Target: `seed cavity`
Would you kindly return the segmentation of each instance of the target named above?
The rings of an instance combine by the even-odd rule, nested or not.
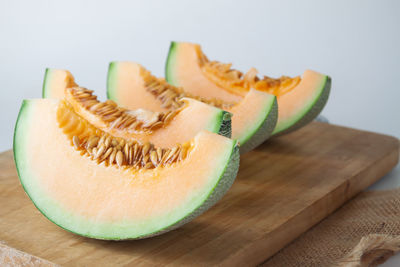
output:
[[[128,130],[134,133],[151,133],[159,128],[163,127],[171,121],[182,109],[185,104],[183,102],[179,104],[174,112],[161,113],[143,110],[142,109],[134,110],[130,110],[120,107],[112,100],[108,100],[104,102],[100,102],[97,100],[97,96],[93,95],[93,91],[87,89],[82,87],[74,87],[65,89],[65,100],[73,107],[74,111],[81,115],[82,112],[88,112],[94,116],[96,123],[93,123],[90,119],[91,116],[88,117],[89,121],[105,131],[105,129],[112,130]],[[86,118],[88,116],[82,115]]]
[[[95,127],[82,117],[76,113],[70,105],[66,101],[62,100],[57,111],[57,117],[59,126],[62,130],[70,139],[72,145],[83,157],[85,155],[95,162],[99,164],[103,162],[107,166],[115,166],[120,168],[149,169],[166,166],[183,160],[188,156],[187,152],[183,153],[182,151],[190,151],[193,145],[189,142],[171,148],[166,148],[156,147],[152,144],[148,142],[142,143],[136,140],[127,140],[123,138],[114,136]]]
[[[233,107],[236,103],[229,103],[215,98],[211,99],[207,99],[185,92],[182,88],[171,85],[166,82],[165,79],[156,77],[142,67],[141,71],[141,75],[145,82],[145,86],[147,91],[151,93],[154,97],[160,101],[162,107],[168,110],[176,110],[182,107],[185,103],[181,98],[192,98],[200,101],[214,106],[223,109],[229,109]],[[165,121],[169,121],[170,119],[167,115],[164,119]],[[174,115],[173,112],[169,114]]]
[[[232,90],[234,92],[247,92],[250,88],[254,88],[258,90],[268,92],[275,95],[281,95],[291,90],[299,84],[301,80],[300,76],[294,77],[282,76],[279,78],[272,78],[265,75],[261,78],[257,76],[258,72],[256,68],[251,68],[246,74],[240,71],[232,68],[232,63],[227,64],[216,61],[209,61],[202,51],[198,49],[199,60],[199,64],[204,75],[211,81],[221,87]]]

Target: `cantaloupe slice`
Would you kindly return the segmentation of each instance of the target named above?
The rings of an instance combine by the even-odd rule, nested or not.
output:
[[[160,125],[156,127],[151,127],[151,129],[143,129],[144,123],[137,125],[135,129],[119,132],[111,132],[115,135],[129,135],[143,142],[150,142],[162,147],[170,147],[174,146],[178,143],[182,143],[192,138],[199,132],[203,130],[218,133],[227,137],[231,137],[231,114],[218,108],[214,107],[193,99],[185,98],[179,103],[180,107],[172,111],[162,110],[147,110],[141,109],[135,110],[124,110],[128,118],[130,115],[149,120],[157,118],[166,123],[159,123]],[[43,97],[60,99],[64,98],[66,88],[77,87],[77,84],[69,71],[56,69],[47,69],[43,85]],[[98,127],[106,128],[111,126],[111,122],[107,123],[97,124]],[[98,104],[91,94],[86,100],[94,102],[90,105]],[[108,101],[110,105],[115,105],[112,101]],[[105,103],[103,109],[107,109]],[[121,118],[122,122],[126,118]],[[192,119],[196,116],[196,120]],[[141,107],[146,109],[146,106]],[[134,109],[140,108],[139,106]],[[135,97],[140,98],[140,96]]]
[[[281,134],[290,132],[303,126],[314,119],[321,111],[325,105],[329,95],[331,84],[331,79],[327,76],[314,71],[309,70],[305,71],[302,77],[297,77],[291,78],[283,75],[280,79],[275,79],[265,76],[262,78],[257,77],[257,70],[253,68],[245,74],[237,70],[231,69],[231,64],[225,64],[208,60],[202,51],[200,45],[196,44],[180,42],[172,42],[170,48],[166,65],[166,78],[168,82],[176,86],[180,86],[187,92],[191,94],[206,98],[216,98],[226,101],[237,101],[253,88],[276,95],[278,103],[278,121],[273,134]]]
[[[67,70],[57,69],[46,68],[45,73],[42,90],[42,97],[45,98],[64,99],[64,92],[66,88],[78,86],[75,82],[73,75]]]
[[[275,95],[255,90],[251,90],[233,98],[212,98],[189,93],[184,89],[167,84],[164,79],[158,78],[154,76],[141,65],[131,62],[112,62],[109,67],[107,92],[108,98],[125,107],[130,109],[143,108],[155,111],[162,112],[173,110],[179,107],[179,100],[183,97],[187,97],[196,99],[213,106],[221,108],[233,114],[232,119],[232,138],[238,140],[240,144],[240,152],[243,153],[251,150],[266,140],[271,134],[275,126],[277,119],[277,104]],[[192,120],[197,121],[200,114],[192,116]],[[213,97],[218,97],[218,95],[213,95]]]
[[[129,140],[109,134],[96,127],[81,114],[77,113],[69,101],[52,99],[38,99],[23,101],[15,128],[14,141],[14,156],[21,183],[36,207],[51,221],[63,228],[74,233],[92,238],[116,240],[145,238],[171,230],[191,220],[209,208],[221,198],[234,181],[238,168],[238,148],[235,141],[217,134],[204,131],[200,132],[190,141],[170,149],[158,148],[148,143],[141,143],[133,138]]]

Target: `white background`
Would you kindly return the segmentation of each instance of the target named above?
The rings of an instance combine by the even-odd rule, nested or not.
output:
[[[108,63],[113,60],[130,60],[139,62],[158,75],[162,75],[170,40],[200,42],[206,54],[212,59],[233,63],[237,69],[246,70],[253,66],[259,69],[260,73],[272,76],[301,74],[305,69],[310,68],[330,75],[333,81],[331,96],[323,113],[333,123],[384,133],[400,137],[400,1],[337,0],[333,1],[220,1],[216,0],[188,1],[37,1],[10,1],[0,0],[0,83],[1,87],[0,108],[0,151],[11,148],[13,129],[21,102],[25,98],[40,98],[45,67],[69,69],[75,76],[79,84],[95,90],[100,97],[104,99]]]

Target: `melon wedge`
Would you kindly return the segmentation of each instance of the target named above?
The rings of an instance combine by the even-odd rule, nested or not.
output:
[[[166,78],[168,82],[176,86],[180,86],[188,93],[207,98],[217,98],[226,101],[238,101],[245,93],[253,88],[276,95],[278,104],[278,120],[275,128],[273,134],[282,134],[290,132],[299,128],[305,125],[311,121],[321,112],[327,101],[329,94],[331,85],[331,81],[330,77],[311,70],[305,71],[302,77],[298,77],[292,78],[284,76],[278,79],[268,78],[270,77],[258,78],[256,75],[258,71],[253,68],[246,74],[231,68],[231,64],[225,64],[208,60],[202,51],[200,45],[196,44],[180,42],[172,42],[170,48],[166,65]]]
[[[69,88],[72,87],[77,86],[73,76],[68,70],[54,69],[47,68],[45,72],[44,80],[43,84],[42,93],[42,98],[49,98],[62,99],[64,96],[64,92],[65,88]]]
[[[125,131],[118,133],[124,136],[128,135],[143,142],[150,142],[162,147],[172,147],[179,143],[183,143],[192,138],[200,131],[205,130],[223,135],[227,137],[231,137],[231,115],[227,112],[220,109],[192,99],[185,98],[181,101],[186,104],[175,110],[177,113],[170,122],[155,130],[144,134],[140,132],[129,132]],[[53,69],[47,69],[43,85],[43,97],[61,99],[65,97],[65,91],[67,88],[76,87],[77,85],[71,73],[67,70]],[[128,112],[145,114],[147,117],[151,117],[154,111],[158,111],[162,112],[166,110],[145,110],[142,109]],[[142,108],[146,108],[146,106],[138,107],[133,109]],[[165,111],[160,116],[166,115]],[[119,134],[113,132],[114,136]],[[101,125],[95,124],[99,127]],[[140,98],[140,96],[135,97]]]
[[[108,98],[129,109],[143,108],[155,111],[162,112],[175,109],[174,103],[183,97],[194,98],[205,103],[221,108],[233,114],[232,119],[232,138],[238,140],[240,144],[240,152],[244,153],[251,150],[269,138],[276,124],[277,118],[277,106],[276,97],[271,94],[255,90],[244,92],[242,96],[227,97],[223,98],[216,94],[211,97],[207,97],[207,95],[188,92],[185,88],[179,88],[169,85],[162,79],[154,76],[142,66],[136,63],[130,62],[112,62],[109,67],[107,92]],[[197,121],[201,113],[192,117],[192,119]]]
[[[24,189],[35,205],[50,221],[71,232],[84,236],[99,239],[117,240],[146,238],[169,231],[191,220],[209,208],[222,197],[234,181],[238,168],[239,155],[236,141],[216,134],[204,131],[198,133],[190,142],[190,151],[181,160],[149,169],[115,164],[114,160],[101,161],[85,154],[86,145],[75,142],[75,135],[79,135],[82,141],[86,133],[105,134],[100,129],[91,130],[94,126],[87,122],[85,118],[65,107],[64,100],[48,99],[24,100],[21,107],[14,133],[14,155],[20,181]],[[71,125],[70,121],[81,122]]]

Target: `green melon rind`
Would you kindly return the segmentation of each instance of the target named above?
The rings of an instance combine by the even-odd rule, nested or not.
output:
[[[275,96],[270,105],[266,106],[264,111],[260,115],[262,116],[254,127],[243,133],[243,138],[240,142],[240,153],[242,154],[250,151],[268,139],[272,134],[277,122],[278,110],[277,102]],[[165,69],[165,74],[167,82],[176,86],[179,86],[179,82],[174,79],[173,71],[175,64],[179,43],[175,42],[171,42],[167,59]]]
[[[207,128],[203,129],[210,132],[219,134],[220,135],[230,138],[231,136],[231,114],[228,112],[222,110],[218,110],[218,111],[212,119],[208,123]]]
[[[29,100],[23,100],[17,119],[16,124],[14,129],[13,142],[13,154],[14,160],[16,167],[19,180],[26,194],[35,206],[47,219],[61,228],[72,233],[77,234],[77,233],[71,231],[65,228],[57,223],[47,216],[33,200],[29,193],[28,194],[28,189],[25,185],[22,180],[22,165],[19,160],[24,155],[22,147],[25,145],[24,142],[26,140],[22,140],[22,146],[20,141],[17,141],[18,137],[18,128],[23,128],[21,120],[25,117],[29,117],[29,112],[30,104]],[[47,74],[47,68],[46,71]]]
[[[176,55],[178,49],[179,43],[174,41],[172,41],[170,45],[165,67],[165,78],[167,82],[173,85],[178,86],[180,86],[179,85],[178,81],[176,81],[172,72],[174,72],[172,70],[174,69],[176,58],[177,58]]]
[[[278,106],[276,96],[274,98],[271,105],[267,107],[268,111],[264,113],[265,115],[264,119],[260,120],[259,126],[254,127],[252,132],[246,132],[247,138],[240,147],[240,153],[242,154],[248,152],[252,150],[267,140],[271,136],[277,122],[278,116]]]
[[[119,101],[119,100],[116,95],[117,88],[116,83],[116,77],[118,70],[118,63],[116,62],[110,62],[109,65],[107,77],[107,88],[106,90],[107,98],[116,102],[117,104]]]
[[[300,115],[298,119],[288,124],[288,126],[284,128],[277,131],[276,132],[276,128],[272,134],[272,136],[278,136],[283,135],[294,131],[304,126],[313,120],[318,116],[325,106],[328,100],[330,92],[331,84],[331,79],[329,76],[325,76],[325,78],[318,89],[319,93],[308,107],[304,110],[302,115]]]
[[[217,125],[219,124],[220,126],[216,133],[225,137],[231,138],[232,132],[231,124],[231,120],[232,114],[226,111],[222,111],[221,114],[220,118],[220,122]]]
[[[49,94],[48,83],[50,82],[51,78],[51,69],[47,68],[46,68],[45,72],[43,85],[42,88],[42,98],[50,98]]]
[[[231,136],[231,117],[230,113],[222,110],[217,114],[216,113],[215,121],[210,123],[212,125],[207,130],[211,132],[217,133],[223,136],[230,138]],[[111,62],[109,65],[107,79],[107,98],[114,101],[118,104],[119,100],[116,94],[117,90],[116,79],[117,81],[118,66],[118,62]]]
[[[147,238],[153,236],[159,235],[172,230],[192,220],[207,210],[217,202],[226,193],[233,183],[236,177],[239,167],[239,149],[236,141],[232,140],[232,145],[229,154],[226,164],[217,181],[212,189],[204,199],[204,201],[184,217],[177,221],[163,228],[153,232],[137,236],[127,237],[122,239],[117,236],[102,236],[85,234],[70,230],[55,221],[48,215],[35,203],[24,182],[24,175],[29,176],[26,172],[22,170],[24,161],[23,158],[25,154],[24,153],[25,140],[24,135],[26,135],[26,126],[29,120],[30,112],[30,100],[24,100],[21,107],[17,120],[14,132],[14,140],[13,144],[14,158],[20,182],[24,190],[35,206],[45,217],[55,224],[64,229],[75,234],[96,239],[109,240],[116,240],[139,239]]]

